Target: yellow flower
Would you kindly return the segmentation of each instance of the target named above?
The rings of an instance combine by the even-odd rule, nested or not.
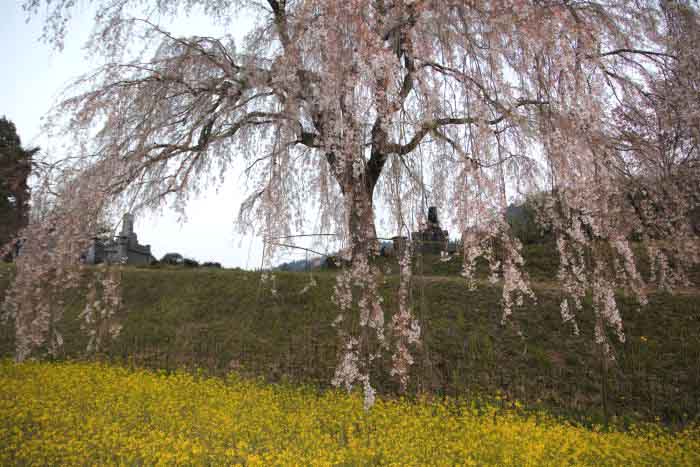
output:
[[[626,432],[591,430],[564,424],[545,415],[523,413],[520,402],[513,402],[514,410],[492,407],[476,407],[462,401],[380,400],[370,412],[364,412],[359,395],[330,391],[319,395],[314,391],[267,385],[238,378],[210,379],[182,372],[170,375],[87,363],[46,364],[1,362],[0,374],[0,465],[33,464],[68,465],[96,464],[103,465],[339,465],[511,465],[516,466],[565,465],[700,465],[700,430],[696,427],[674,434],[655,424],[634,427]]]

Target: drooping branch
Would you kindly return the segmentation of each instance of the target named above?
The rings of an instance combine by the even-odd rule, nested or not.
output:
[[[508,118],[512,115],[514,108],[497,117],[490,119],[479,119],[472,117],[450,117],[440,118],[423,122],[413,135],[409,141],[403,145],[395,143],[387,143],[386,147],[388,152],[400,155],[407,155],[414,151],[426,135],[444,126],[467,125],[473,125],[481,123],[488,125],[496,125]],[[516,108],[528,105],[543,106],[549,103],[546,101],[524,99],[519,101],[513,106]]]

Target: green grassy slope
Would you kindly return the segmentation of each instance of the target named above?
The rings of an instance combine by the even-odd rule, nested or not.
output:
[[[310,275],[303,273],[277,273],[276,294],[259,282],[259,273],[219,270],[127,269],[123,275],[125,305],[120,317],[124,327],[121,336],[106,349],[106,357],[169,370],[181,366],[201,367],[216,373],[234,369],[248,375],[261,376],[269,380],[290,380],[329,385],[336,362],[337,338],[331,324],[337,312],[330,300],[335,279],[332,272],[313,273],[318,285],[302,294]],[[502,327],[498,287],[484,286],[472,292],[456,277],[418,276],[413,288],[413,308],[422,325],[423,343],[417,350],[411,380],[411,393],[426,392],[455,396],[501,392],[507,396],[567,414],[600,415],[602,375],[600,361],[594,347],[590,309],[580,317],[581,336],[574,336],[561,320],[559,310],[560,292],[548,282],[536,282],[537,303],[516,311],[510,323]],[[674,296],[662,294],[653,295],[648,306],[640,310],[635,302],[620,296],[627,341],[615,344],[616,361],[607,374],[610,413],[622,416],[660,417],[668,421],[686,421],[700,414],[700,293],[687,292]],[[74,293],[61,325],[66,344],[64,357],[81,357],[87,341],[76,320],[82,299]],[[386,353],[376,370],[375,381],[381,392],[395,393],[397,384],[389,377],[390,353]],[[382,286],[388,323],[396,305],[397,278],[389,276]],[[10,355],[13,347],[11,324],[0,325],[0,355]],[[9,269],[1,264],[0,289],[6,287]]]

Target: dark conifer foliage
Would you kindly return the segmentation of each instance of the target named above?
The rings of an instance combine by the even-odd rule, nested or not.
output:
[[[32,158],[39,150],[39,148],[23,149],[20,138],[13,122],[4,117],[0,117],[0,247],[13,240],[19,231],[28,223],[30,194],[28,179],[31,172]]]

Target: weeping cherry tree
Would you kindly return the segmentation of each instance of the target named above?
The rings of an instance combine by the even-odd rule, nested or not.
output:
[[[49,292],[77,285],[78,259],[96,226],[123,210],[155,209],[170,201],[183,210],[190,195],[226,182],[229,169],[245,170],[250,190],[236,222],[266,238],[265,257],[274,255],[274,239],[301,232],[307,211],[319,212],[323,231],[339,232],[345,266],[338,275],[333,299],[340,311],[335,323],[343,342],[334,384],[363,387],[367,406],[375,398],[369,376],[372,362],[382,351],[393,347],[393,373],[405,388],[420,330],[409,301],[411,273],[410,245],[400,259],[401,283],[397,309],[386,326],[378,287],[380,272],[370,259],[377,253],[376,212],[384,212],[398,231],[407,235],[418,220],[424,199],[449,210],[449,222],[462,232],[463,276],[475,287],[475,261],[487,258],[494,280],[502,283],[503,321],[515,307],[535,298],[523,269],[520,243],[509,231],[503,216],[509,199],[538,190],[548,192],[537,217],[556,234],[560,263],[559,278],[567,296],[561,303],[562,319],[578,333],[577,317],[587,293],[592,297],[596,342],[608,353],[608,327],[622,340],[625,332],[613,292],[620,286],[632,290],[643,304],[647,290],[630,249],[629,238],[641,232],[668,278],[675,273],[680,284],[683,268],[671,271],[673,252],[682,253],[684,264],[698,259],[697,241],[685,221],[698,200],[691,196],[697,167],[700,66],[692,48],[698,38],[697,6],[686,1],[367,0],[94,0],[94,29],[86,47],[104,63],[77,80],[49,117],[50,124],[75,139],[74,153],[36,186],[33,220],[26,230],[27,249],[17,262],[16,280],[6,299],[5,310],[15,318],[18,361],[44,343],[61,344],[54,327],[62,309]],[[239,17],[256,18],[243,43],[235,44],[232,35],[179,36],[164,25],[192,12],[204,15],[220,28],[233,30]],[[45,12],[44,39],[60,48],[71,23],[73,0],[26,0],[29,15]],[[100,335],[119,331],[108,310],[118,306],[118,274],[104,272],[84,316],[92,323],[102,320]],[[644,200],[632,203],[627,182],[655,184],[653,168],[671,153],[692,163],[673,165],[679,173],[677,191],[665,197],[647,189]],[[659,132],[680,125],[684,144],[659,149]],[[671,226],[664,236],[645,234],[662,224]],[[669,99],[683,107],[668,112]],[[675,249],[658,246],[671,238]]]

